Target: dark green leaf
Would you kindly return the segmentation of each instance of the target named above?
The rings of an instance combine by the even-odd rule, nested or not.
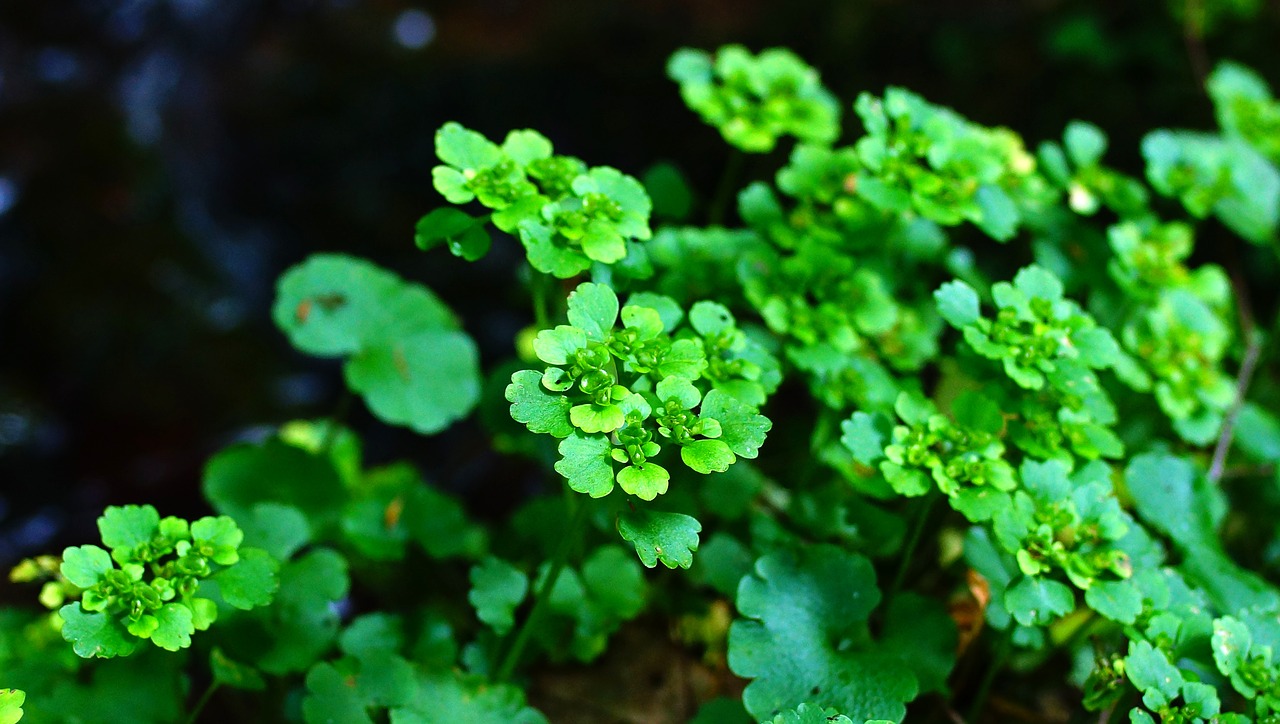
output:
[[[624,511],[617,520],[618,531],[623,539],[633,544],[642,564],[651,569],[660,561],[668,568],[689,568],[693,559],[693,552],[698,549],[701,524],[693,517],[681,514],[652,511],[643,509]]]

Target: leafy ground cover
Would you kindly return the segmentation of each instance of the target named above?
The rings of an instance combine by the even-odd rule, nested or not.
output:
[[[215,454],[206,467],[201,489],[214,514],[189,522],[142,504],[107,508],[99,521],[100,540],[21,563],[12,573],[49,611],[13,607],[1,613],[0,720],[105,721],[194,721],[210,704],[271,720],[322,722],[543,722],[553,706],[538,676],[547,668],[608,661],[639,627],[673,631],[683,655],[714,675],[690,707],[693,722],[1112,720],[1219,723],[1280,721],[1280,590],[1275,586],[1280,421],[1269,347],[1275,303],[1255,305],[1238,272],[1195,247],[1197,232],[1213,223],[1239,237],[1235,256],[1273,264],[1280,226],[1280,105],[1262,76],[1225,61],[1206,80],[1216,130],[1154,130],[1141,142],[1145,179],[1108,167],[1105,132],[1080,120],[1033,148],[1009,129],[983,126],[900,87],[839,102],[809,65],[785,49],[678,50],[666,68],[684,100],[739,155],[791,148],[772,182],[751,182],[736,195],[737,226],[726,226],[732,193],[700,198],[670,166],[638,177],[556,152],[551,138],[524,128],[495,140],[451,122],[438,129],[432,182],[445,203],[417,223],[416,244],[443,265],[473,263],[498,244],[519,245],[528,263],[523,291],[536,321],[516,339],[517,358],[484,368],[458,313],[429,289],[354,255],[316,254],[280,277],[272,320],[300,352],[339,361],[350,396],[329,419],[296,421]],[[360,439],[341,419],[356,398],[383,422],[430,436],[474,416],[489,447],[540,470],[543,488],[495,526],[472,518],[462,501],[408,464],[366,466]],[[1035,713],[1042,690],[1068,701],[1066,715]],[[1027,716],[991,696],[1001,686],[1017,692]]]

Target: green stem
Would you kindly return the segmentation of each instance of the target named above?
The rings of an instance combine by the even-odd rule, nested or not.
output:
[[[729,203],[733,195],[734,189],[745,162],[745,154],[736,148],[732,148],[708,213],[709,225],[714,226],[722,225]]]
[[[984,709],[986,700],[994,682],[1010,653],[1011,645],[1008,638],[1005,636],[1000,639],[995,656],[984,676],[978,688],[965,721],[972,724],[977,722]]]
[[[200,697],[186,721],[187,724],[195,724],[200,714],[213,695],[221,686],[221,681],[213,680]]]
[[[936,501],[940,496],[931,493],[919,505],[919,510],[910,536],[901,556],[900,563],[886,598],[886,602],[892,601],[903,585],[916,549],[920,541],[930,513]]]
[[[570,553],[574,547],[586,522],[586,514],[589,506],[579,501],[553,559],[551,568],[537,590],[532,608],[502,660],[495,674],[495,682],[501,683],[509,680],[534,629],[537,621],[543,613],[556,583],[567,564]]]
[[[530,283],[535,325],[538,329],[546,329],[551,327],[549,289],[552,285],[552,279],[549,275],[532,269]]]

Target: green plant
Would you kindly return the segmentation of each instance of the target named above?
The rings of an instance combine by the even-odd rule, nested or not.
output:
[[[421,480],[408,464],[366,468],[358,436],[338,418],[284,425],[266,440],[234,445],[213,457],[202,490],[217,515],[188,523],[145,506],[108,507],[99,523],[105,549],[90,544],[22,563],[14,580],[45,580],[43,616],[19,609],[0,611],[3,683],[23,686],[28,713],[48,720],[100,720],[102,703],[134,691],[146,705],[131,709],[132,721],[192,720],[220,688],[256,691],[275,717],[336,722],[545,722],[527,701],[529,672],[565,661],[593,662],[645,612],[680,622],[679,636],[747,683],[740,697],[710,699],[694,721],[867,722],[983,717],[1002,678],[1042,672],[1068,677],[1080,709],[1136,722],[1280,722],[1279,497],[1269,487],[1280,461],[1280,394],[1266,346],[1276,307],[1252,308],[1243,272],[1192,253],[1211,216],[1248,245],[1238,253],[1274,266],[1280,224],[1279,106],[1264,81],[1243,66],[1223,63],[1207,80],[1218,133],[1156,130],[1142,142],[1148,184],[1104,165],[1107,140],[1092,124],[1072,122],[1032,153],[1010,129],[983,127],[898,87],[853,104],[866,132],[839,146],[839,106],[818,75],[786,50],[754,54],[734,45],[714,55],[682,49],[669,62],[684,99],[734,147],[767,153],[787,135],[798,141],[772,181],[749,182],[737,197],[741,228],[659,225],[653,199],[689,198],[677,173],[648,174],[649,186],[610,168],[555,154],[538,132],[511,131],[500,145],[453,122],[436,133],[435,188],[452,204],[423,216],[416,242],[473,262],[510,235],[525,249],[534,326],[516,344],[517,358],[482,371],[476,347],[455,312],[424,287],[352,256],[315,255],[282,275],[273,317],[299,351],[341,359],[348,388],[387,423],[433,435],[475,412],[497,452],[526,459],[550,493],[522,500],[512,517],[495,525],[472,520],[460,500]],[[23,693],[0,691],[0,721],[22,717]],[[205,689],[185,705],[188,677]]]

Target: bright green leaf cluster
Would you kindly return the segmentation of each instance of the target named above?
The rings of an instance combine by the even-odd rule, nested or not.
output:
[[[865,465],[877,465],[891,487],[900,495],[921,496],[936,487],[950,498],[953,506],[974,521],[987,521],[998,508],[999,494],[1012,490],[1016,484],[1013,468],[1003,459],[1005,448],[1000,439],[1004,424],[999,409],[992,401],[974,393],[967,393],[955,402],[955,421],[939,412],[931,401],[919,395],[902,393],[893,408],[903,424],[893,425],[883,413],[857,412],[843,424],[844,435],[842,441],[857,461]]]
[[[455,210],[436,210],[418,223],[417,238],[423,249],[445,240],[455,254],[472,260],[487,252],[489,239],[482,225],[490,219],[502,231],[519,236],[534,269],[565,279],[590,269],[592,263],[615,264],[632,255],[644,254],[635,242],[650,238],[649,220],[652,204],[641,182],[610,167],[589,167],[577,158],[555,155],[550,141],[533,130],[511,131],[500,146],[453,121],[442,126],[436,135],[436,152],[442,164],[432,170],[434,186],[453,205],[476,201],[494,212],[490,218],[476,218]]]
[[[771,423],[756,410],[777,384],[777,362],[739,329],[728,310],[715,303],[700,303],[691,308],[687,328],[677,331],[683,316],[675,302],[651,294],[622,308],[619,329],[619,300],[608,286],[584,282],[568,297],[568,324],[541,331],[533,343],[538,357],[548,365],[541,374],[531,369],[515,373],[506,391],[512,417],[534,432],[560,437],[561,460],[554,466],[574,490],[599,498],[610,493],[615,483],[627,493],[648,501],[667,491],[670,473],[655,460],[665,443],[679,447],[684,464],[699,473],[724,472],[738,457],[755,458]]]
[[[773,149],[779,138],[790,135],[811,143],[830,143],[838,136],[840,128],[840,106],[834,96],[822,85],[817,71],[786,49],[770,48],[755,56],[739,44],[720,47],[714,56],[704,51],[687,48],[677,51],[668,61],[667,74],[679,84],[682,98],[706,123],[719,129],[726,142],[747,153],[767,153]]]
[[[963,281],[951,281],[934,292],[940,314],[955,328],[961,330],[969,347],[982,357],[1001,363],[1005,374],[1027,393],[1018,393],[1003,410],[1019,412],[1012,438],[1025,452],[1042,457],[1058,456],[1065,447],[1086,458],[1119,457],[1124,447],[1109,427],[1116,422],[1116,408],[1098,380],[1095,370],[1113,367],[1123,359],[1120,348],[1108,329],[1099,325],[1074,302],[1064,298],[1062,283],[1054,274],[1036,265],[1022,269],[1011,283],[1001,281],[991,288],[997,311],[995,320],[982,316],[977,292]]]
[[[951,110],[932,104],[905,89],[890,87],[880,99],[864,92],[854,105],[868,133],[854,145],[862,168],[854,178],[856,194],[878,209],[899,214],[912,211],[943,226],[953,226],[968,220],[997,240],[1006,241],[1013,237],[1024,220],[1024,207],[1030,209],[1052,198],[1051,187],[1036,172],[1036,160],[1024,147],[1021,138],[1008,129],[991,129],[969,122]]]
[[[1119,337],[1134,361],[1124,377],[1137,388],[1152,390],[1159,405],[1183,439],[1196,444],[1205,445],[1217,435],[1225,415],[1235,398],[1234,380],[1221,368],[1231,346],[1232,291],[1223,269],[1209,264],[1191,271],[1183,264],[1193,247],[1191,228],[1183,224],[1150,225],[1126,223],[1111,227],[1108,238],[1115,255],[1108,268],[1112,276],[1134,303],[1124,320]]]
[[[269,604],[279,585],[277,561],[261,549],[239,548],[244,534],[230,517],[205,517],[191,523],[176,517],[161,518],[152,506],[108,507],[97,523],[106,549],[91,544],[65,549],[60,572],[68,583],[82,591],[80,601],[64,605],[59,612],[63,620],[63,637],[74,644],[76,653],[83,657],[109,658],[131,654],[143,639],[172,652],[187,647],[195,630],[206,630],[219,615],[215,601],[199,594],[204,580],[216,583],[224,602],[244,610]]]
[[[371,411],[387,423],[407,426],[423,434],[437,433],[470,412],[479,397],[478,355],[474,342],[462,329],[456,315],[426,287],[411,283],[369,262],[345,255],[317,254],[286,272],[279,280],[272,318],[300,351],[323,357],[347,357],[344,372],[348,387],[363,396]]]
[[[1280,170],[1244,140],[1197,132],[1159,130],[1143,138],[1142,150],[1147,166],[1147,177],[1154,189],[1165,196],[1177,197],[1194,218],[1204,218],[1212,214],[1242,237],[1256,244],[1266,244],[1275,241],[1280,220]]]
[[[1112,489],[1108,467],[1097,461],[1070,475],[1065,464],[1057,460],[1042,463],[1027,459],[1019,469],[1019,489],[1012,495],[1012,505],[995,516],[993,522],[996,539],[1006,551],[1014,554],[1021,572],[1027,576],[1040,576],[1054,569],[1062,570],[1077,589],[1088,590],[1099,578],[1124,579],[1132,575],[1132,564],[1127,554],[1116,545],[1128,532],[1133,521],[1120,507]]]
[[[1243,139],[1273,163],[1280,164],[1280,100],[1274,98],[1266,82],[1255,72],[1241,65],[1229,61],[1218,65],[1207,80],[1206,87],[1215,106],[1219,126],[1226,135]]]
[[[1092,216],[1102,207],[1109,208],[1124,219],[1144,218],[1150,215],[1148,190],[1140,181],[1103,165],[1101,161],[1107,147],[1106,135],[1093,124],[1073,120],[1065,129],[1062,143],[1045,142],[1038,148],[1037,156],[1045,177],[1055,186],[1066,193],[1068,206],[1073,211],[1084,216]]]

